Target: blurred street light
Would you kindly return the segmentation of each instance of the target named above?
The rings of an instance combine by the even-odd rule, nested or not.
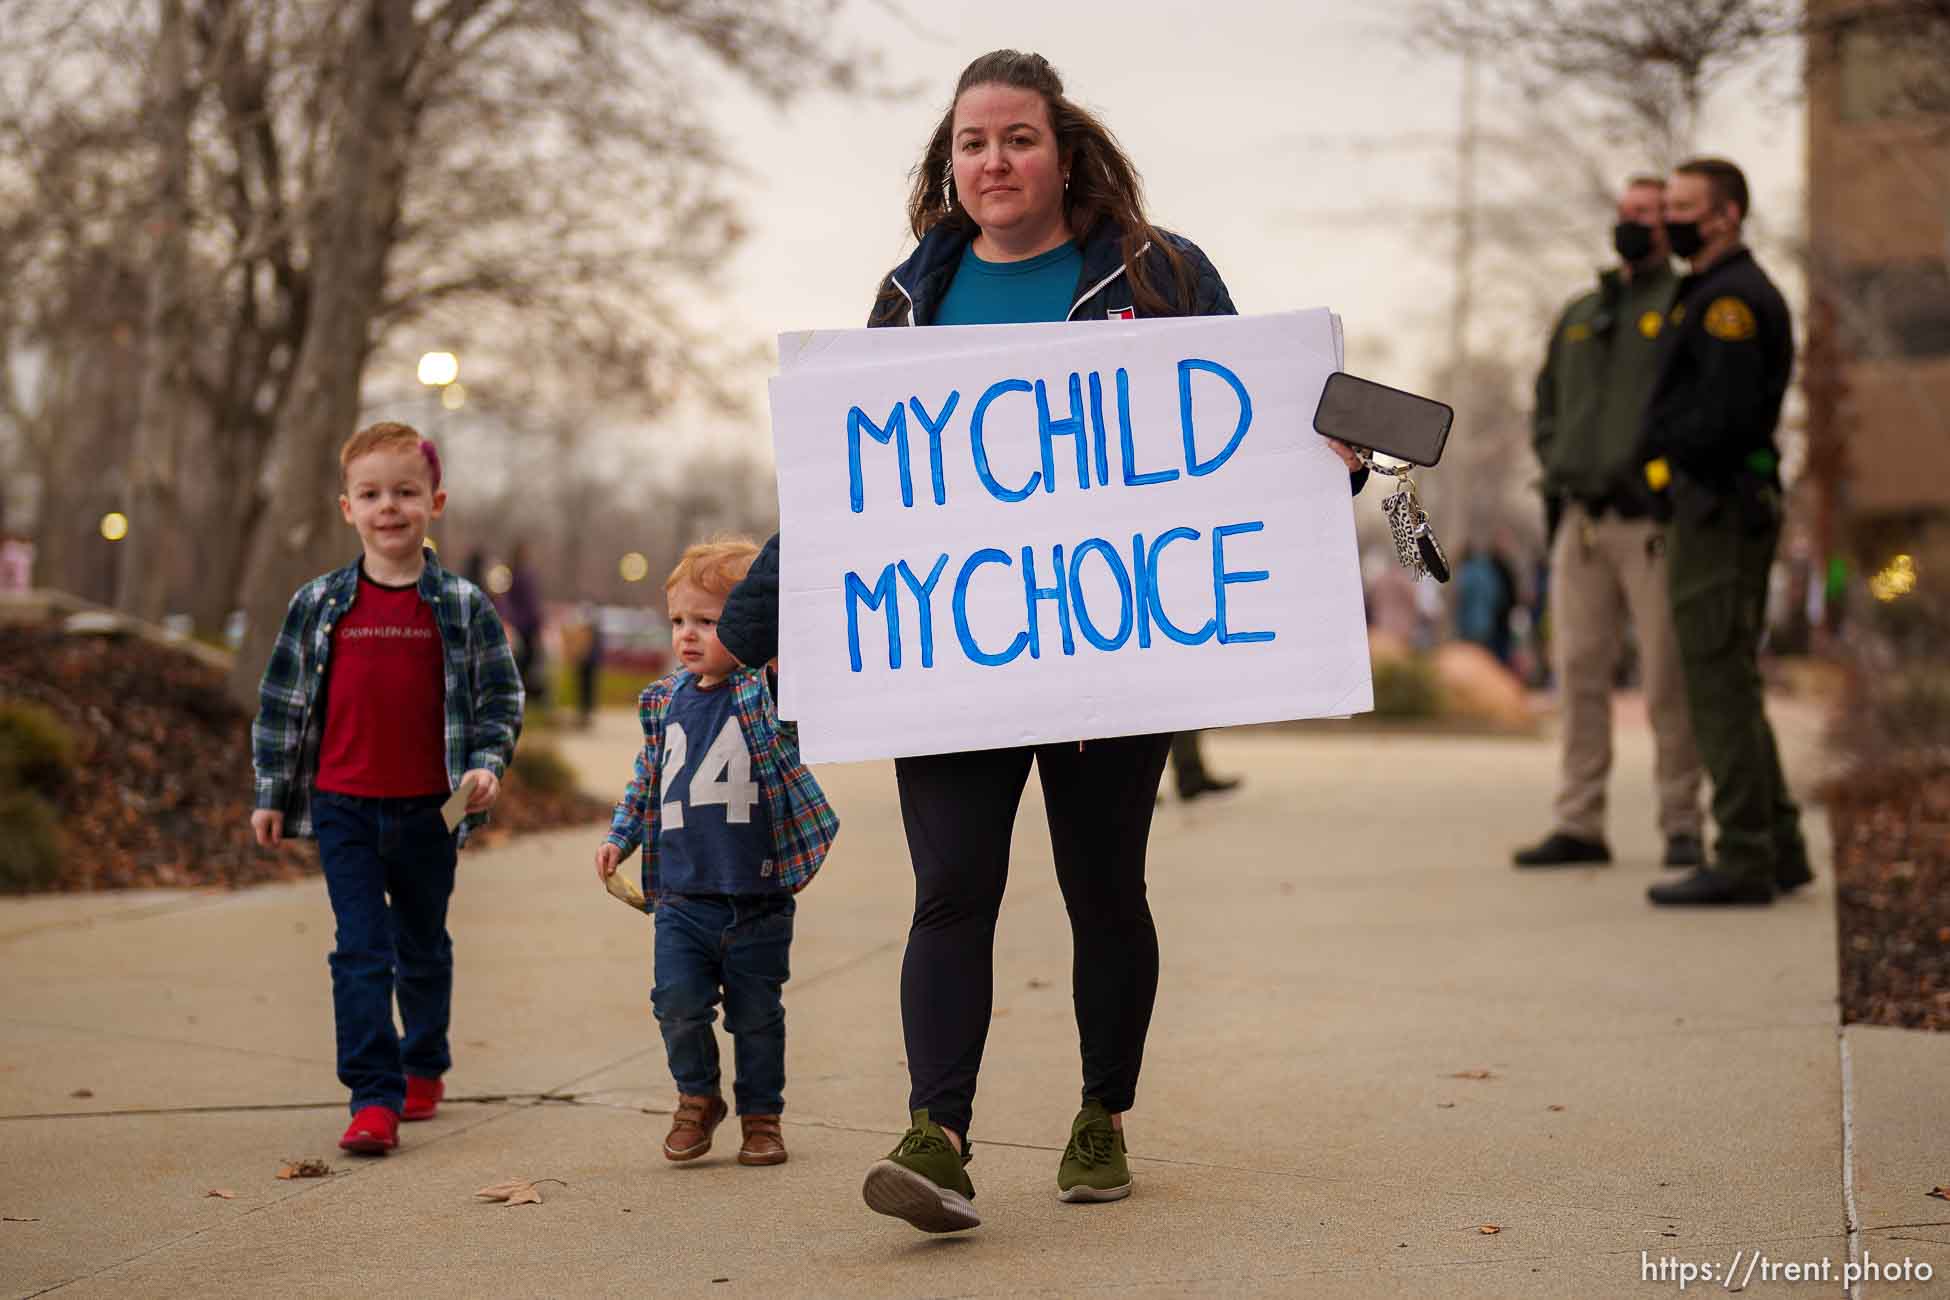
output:
[[[125,538],[128,532],[128,521],[126,516],[119,512],[111,512],[104,515],[100,524],[101,535],[108,541],[116,542]]]
[[[647,559],[641,552],[631,552],[622,557],[619,568],[622,578],[627,582],[633,583],[641,581],[647,576],[649,568]]]
[[[444,434],[442,410],[450,411],[459,410],[466,400],[465,389],[458,383],[459,363],[457,356],[450,351],[425,352],[419,360],[417,370],[418,381],[428,390],[429,399],[437,395],[438,401],[432,406],[426,432],[437,440]]]
[[[427,352],[419,359],[417,375],[420,383],[430,387],[444,387],[455,382],[458,376],[459,366],[457,357],[449,352]]]
[[[511,589],[513,576],[511,568],[505,564],[497,564],[490,569],[485,576],[486,586],[491,593],[497,595],[505,594]]]

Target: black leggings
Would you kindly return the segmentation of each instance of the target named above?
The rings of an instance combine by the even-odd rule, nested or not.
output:
[[[1056,869],[1074,935],[1073,994],[1081,1048],[1084,1097],[1098,1099],[1113,1113],[1131,1108],[1158,981],[1158,946],[1143,879],[1154,802],[1170,743],[1166,734],[982,751],[903,758],[895,764],[903,818],[916,879],[916,904],[902,971],[902,1012],[911,1083],[910,1109],[929,1109],[931,1120],[966,1135],[992,1008],[994,932],[1006,882],[1012,828],[1033,757],[1042,782]]]

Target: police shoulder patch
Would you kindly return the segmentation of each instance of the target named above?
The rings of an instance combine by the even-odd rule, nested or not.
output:
[[[1715,338],[1729,342],[1745,341],[1754,337],[1757,331],[1757,324],[1751,308],[1738,297],[1726,296],[1714,300],[1707,309],[1703,323],[1707,332]]]
[[[1641,315],[1638,322],[1639,332],[1647,339],[1654,339],[1659,335],[1663,322],[1662,314],[1655,310],[1648,310]]]
[[[1673,305],[1668,315],[1669,321],[1675,326],[1682,324],[1687,313],[1684,302]]]
[[[1567,342],[1575,343],[1585,341],[1592,337],[1592,330],[1589,324],[1580,322],[1571,324],[1566,328],[1564,336]]]

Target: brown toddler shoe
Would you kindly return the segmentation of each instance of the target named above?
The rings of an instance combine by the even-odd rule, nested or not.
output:
[[[743,1142],[737,1158],[740,1165],[755,1166],[783,1164],[788,1158],[782,1137],[779,1115],[740,1115]]]
[[[728,1114],[728,1108],[721,1096],[695,1096],[680,1093],[670,1129],[664,1141],[663,1152],[671,1161],[686,1161],[705,1155],[711,1149],[713,1132]]]

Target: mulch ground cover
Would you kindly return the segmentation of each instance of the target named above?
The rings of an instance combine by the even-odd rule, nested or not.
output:
[[[1826,793],[1834,845],[1843,1022],[1950,1031],[1950,767],[1864,769],[1832,784]]]
[[[274,851],[257,848],[248,831],[253,785],[248,714],[225,696],[221,671],[188,654],[132,637],[69,634],[51,626],[0,626],[0,700],[26,699],[47,707],[70,729],[80,753],[72,777],[56,795],[64,842],[63,867],[54,889],[74,891],[165,885],[239,885],[296,878],[318,871],[315,846],[291,841]],[[511,772],[486,833],[469,844],[490,843],[512,832],[551,829],[608,819],[609,805],[570,790],[540,789]]]

